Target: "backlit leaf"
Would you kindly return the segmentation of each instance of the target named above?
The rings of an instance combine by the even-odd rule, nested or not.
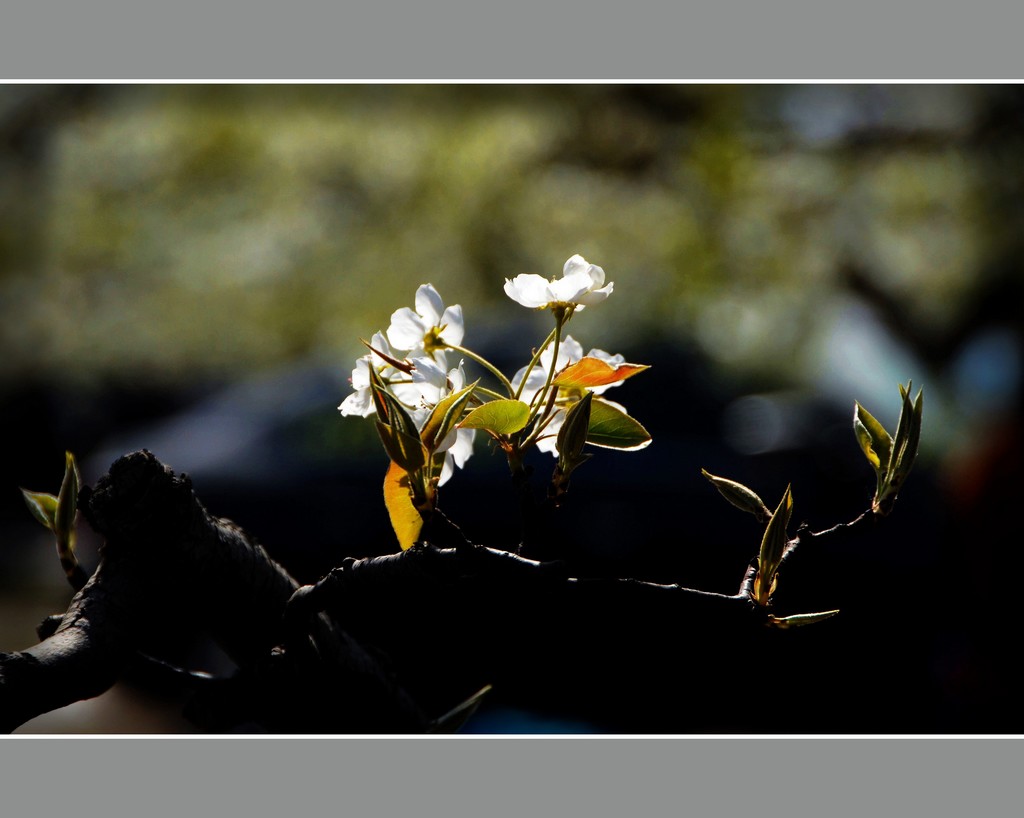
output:
[[[713,475],[702,468],[702,473],[716,488],[723,497],[736,507],[744,511],[754,514],[759,521],[764,522],[771,518],[771,513],[762,500],[755,492],[744,485],[735,481]]]
[[[622,407],[596,397],[592,402],[587,443],[601,447],[632,451],[644,448],[651,443],[651,436],[641,424],[623,411]]]
[[[457,425],[467,404],[471,398],[478,381],[440,400],[434,407],[421,432],[421,438],[424,444],[430,451],[434,451],[437,447]]]
[[[390,459],[406,471],[414,471],[423,466],[427,459],[427,455],[424,446],[419,437],[407,434],[378,420],[376,426],[383,445]]]
[[[590,388],[618,383],[649,368],[650,366],[625,363],[614,366],[599,358],[587,356],[570,365],[560,372],[554,380],[554,385],[564,389]]]
[[[780,563],[788,540],[786,530],[789,523],[793,505],[791,489],[788,485],[783,497],[767,526],[763,537],[758,559],[758,571],[755,577],[755,596],[759,604],[766,605],[775,586],[776,572]]]
[[[51,494],[30,491],[21,489],[25,501],[34,518],[43,525],[51,530],[55,529],[55,520],[57,505],[57,497]]]
[[[594,394],[588,391],[582,399],[576,402],[566,410],[566,416],[557,436],[557,450],[559,454],[559,464],[564,470],[580,457],[588,436]]]
[[[793,615],[782,617],[768,616],[769,623],[777,627],[784,629],[791,627],[813,624],[823,621],[832,617],[839,613],[838,609],[828,611],[815,613]]]
[[[498,399],[486,403],[472,410],[459,425],[460,428],[479,429],[487,430],[497,435],[505,435],[514,433],[524,428],[529,418],[530,410],[526,403],[517,400],[507,399]]]
[[[74,457],[71,452],[66,452],[66,469],[58,497],[54,520],[54,531],[56,535],[58,554],[62,562],[70,566],[77,562],[74,554],[75,548],[75,519],[77,511],[77,502],[80,485],[80,477]]]
[[[854,423],[855,434],[862,450],[877,472],[886,469],[889,463],[892,445],[892,438],[884,428],[859,402],[855,402]]]
[[[919,444],[921,430],[923,409],[923,390],[919,390],[916,400],[911,404],[908,393],[904,394],[904,410],[909,416],[904,445],[897,453],[891,479],[894,488],[899,488],[911,469],[916,458]]]
[[[402,550],[407,550],[418,540],[424,521],[413,502],[409,474],[393,461],[389,466],[384,483],[384,498],[392,526]]]

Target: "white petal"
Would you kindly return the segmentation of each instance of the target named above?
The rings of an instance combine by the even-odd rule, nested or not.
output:
[[[407,407],[418,407],[424,399],[422,394],[423,390],[419,384],[409,383],[398,383],[396,384],[391,384],[389,388],[398,400]]]
[[[414,368],[411,374],[413,382],[417,384],[429,384],[439,389],[444,388],[447,383],[447,374],[443,367],[439,366],[433,358],[427,357],[413,357],[412,361]]]
[[[394,358],[400,359],[404,357],[404,352],[392,348],[383,332],[378,331],[371,337],[370,346],[377,351]],[[379,367],[390,364],[378,355],[374,355],[373,359],[376,366]]]
[[[614,282],[610,282],[607,286],[600,289],[593,290],[583,295],[578,299],[578,303],[583,305],[592,306],[605,300],[612,294]]]
[[[401,308],[393,313],[390,326],[387,331],[387,337],[393,347],[408,350],[422,349],[424,337],[429,328],[420,316],[409,308]]]
[[[460,360],[458,367],[448,371],[447,378],[451,385],[451,391],[456,392],[462,389],[465,385],[466,379],[464,369],[464,362]]]
[[[579,254],[575,254],[568,259],[563,266],[563,277],[578,273],[585,273],[591,265]]]
[[[430,408],[423,407],[410,410],[408,411],[416,427],[421,430],[432,412]]]
[[[338,408],[343,416],[356,416],[367,417],[373,414],[375,410],[373,404],[369,388],[358,390],[347,396]]]
[[[453,428],[434,448],[434,452],[447,452],[456,443],[458,435],[457,434],[459,430]]]
[[[464,335],[464,325],[462,309],[461,305],[455,305],[445,309],[437,326],[444,326],[445,329],[441,336],[442,340],[453,345],[461,345]]]
[[[566,335],[560,342],[556,371],[561,369],[571,363],[578,361],[583,357],[582,345],[570,335]],[[551,358],[551,348],[546,349],[546,367],[550,368]]]
[[[443,301],[434,287],[428,283],[418,288],[415,297],[415,309],[429,327],[441,326],[441,316],[444,309]]]
[[[542,364],[534,366],[520,394],[520,400],[529,405],[546,380],[547,369]],[[526,373],[526,367],[523,367],[514,375],[511,381],[513,388],[518,390],[523,378]],[[550,367],[550,356],[549,354],[547,367]]]
[[[577,303],[583,295],[589,291],[592,285],[592,281],[585,271],[580,271],[556,280],[550,283],[549,288],[554,297],[554,301]]]
[[[538,274],[521,274],[510,280],[506,279],[504,289],[507,295],[519,304],[531,308],[541,308],[554,299],[551,294],[548,287],[549,282]]]
[[[450,454],[446,454],[440,475],[439,474],[438,487],[442,486],[448,482],[454,473],[453,459]]]
[[[370,355],[357,359],[355,368],[353,369],[350,381],[353,388],[357,390],[370,388],[369,367]]]
[[[587,357],[593,357],[603,361],[613,366],[617,366],[625,362],[625,357],[621,354],[610,354],[603,350],[597,349],[593,349],[588,352]]]
[[[476,434],[476,430],[472,429],[457,429],[457,439],[448,452],[453,456],[456,467],[463,468],[468,460],[473,455],[473,446]]]

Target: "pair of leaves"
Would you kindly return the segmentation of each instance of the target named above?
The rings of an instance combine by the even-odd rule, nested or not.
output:
[[[643,426],[615,404],[596,397],[590,410],[586,442],[596,446],[627,451],[639,450],[650,444],[651,436]],[[483,429],[498,437],[510,435],[523,429],[529,421],[530,410],[527,404],[522,401],[498,398],[472,410],[460,424],[460,428]]]
[[[437,402],[424,425],[422,431],[418,430],[411,416],[402,404],[387,388],[376,373],[371,369],[370,377],[373,398],[377,416],[377,428],[383,444],[391,460],[408,472],[415,472],[431,462],[433,455],[440,450],[457,427],[476,386],[477,381]]]
[[[592,445],[631,451],[642,448],[650,443],[650,433],[614,403],[596,398],[591,408],[586,441]],[[529,407],[520,400],[501,399],[489,401],[475,408],[459,426],[464,429],[483,429],[497,436],[513,434],[524,428],[529,420]]]
[[[742,510],[753,514],[761,522],[767,521],[758,556],[758,568],[753,585],[753,596],[756,603],[764,607],[768,606],[778,582],[778,569],[788,546],[787,528],[791,518],[793,503],[791,489],[789,485],[775,513],[769,511],[757,493],[741,483],[714,475],[702,469],[702,473],[731,504]],[[837,614],[838,609],[823,612],[789,615],[782,618],[768,613],[767,621],[769,625],[783,629],[821,622]]]
[[[58,556],[66,573],[70,576],[78,564],[75,552],[76,539],[75,528],[78,495],[81,485],[81,479],[75,459],[71,452],[65,452],[65,472],[58,495],[21,489],[25,501],[34,518],[55,534]]]
[[[443,398],[434,407],[421,430],[417,430],[414,422],[408,412],[371,369],[371,385],[378,417],[377,429],[391,462],[384,483],[384,499],[394,531],[402,549],[406,550],[416,542],[424,524],[424,516],[432,511],[435,498],[432,481],[439,474],[444,462],[444,452],[456,430],[476,386],[476,382]]]
[[[877,480],[873,508],[876,514],[885,515],[890,505],[882,503],[889,498],[894,499],[914,464],[918,451],[923,415],[923,390],[919,390],[916,399],[910,400],[911,380],[907,386],[899,385],[902,404],[895,437],[891,436],[887,431],[859,402],[855,402],[853,426],[859,446],[876,473]]]

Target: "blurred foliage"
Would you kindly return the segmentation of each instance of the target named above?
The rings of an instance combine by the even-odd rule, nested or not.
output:
[[[406,85],[8,86],[0,94],[0,384],[31,376],[47,380],[132,379],[170,383],[234,376],[265,366],[310,357],[346,368],[366,338],[425,281],[434,282],[449,303],[462,302],[473,341],[524,318],[502,295],[501,280],[525,271],[554,275],[576,251],[604,267],[617,285],[613,305],[580,319],[578,335],[598,320],[603,346],[628,353],[646,339],[696,345],[722,369],[770,387],[825,384],[844,368],[865,402],[911,376],[931,385],[941,374],[928,352],[951,356],[1015,234],[1001,225],[997,199],[1008,195],[1007,171],[1018,158],[1019,132],[986,132],[992,110],[1015,100],[1013,89],[983,86]],[[860,338],[887,323],[915,368],[868,346],[853,354],[844,326]]]

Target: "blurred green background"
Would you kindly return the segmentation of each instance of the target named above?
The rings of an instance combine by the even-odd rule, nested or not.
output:
[[[202,475],[201,455],[232,439],[218,467],[224,484],[255,482],[258,468],[316,474],[342,462],[381,456],[369,425],[336,416],[359,346],[427,281],[466,311],[466,342],[515,369],[547,330],[544,320],[506,299],[502,279],[527,271],[553,276],[574,252],[603,267],[616,288],[610,301],[575,318],[571,332],[583,343],[657,365],[614,397],[650,402],[656,454],[619,480],[648,479],[763,458],[767,493],[778,496],[788,477],[769,471],[772,454],[819,443],[841,451],[844,464],[858,457],[847,419],[856,398],[892,429],[898,409],[896,383],[911,378],[927,392],[919,483],[929,487],[916,514],[928,516],[927,529],[996,538],[1020,486],[1023,277],[1021,273],[1024,93],[1004,85],[365,85],[13,85],[0,88],[0,423],[5,449],[2,491],[4,650],[33,642],[26,597],[46,615],[67,605],[56,563],[20,505],[17,486],[56,491],[66,447],[88,464],[85,480],[94,480],[123,446],[190,437],[196,449],[171,466]],[[934,660],[956,666],[935,683],[966,715],[922,717],[915,727],[998,729],[999,717],[968,702],[1007,683],[1008,671],[985,673],[973,630]],[[944,584],[931,593],[953,606],[957,595],[979,600],[1004,566],[998,550],[958,564],[956,546],[916,542]],[[234,384],[257,384],[231,394],[242,420],[147,428],[221,395]],[[283,453],[238,435],[259,422],[244,409],[282,410],[293,448]],[[312,420],[289,373],[326,373],[311,394],[326,395]],[[870,493],[870,473],[850,477],[845,465],[832,471],[854,489],[854,512]],[[663,441],[687,438],[685,460]]]

